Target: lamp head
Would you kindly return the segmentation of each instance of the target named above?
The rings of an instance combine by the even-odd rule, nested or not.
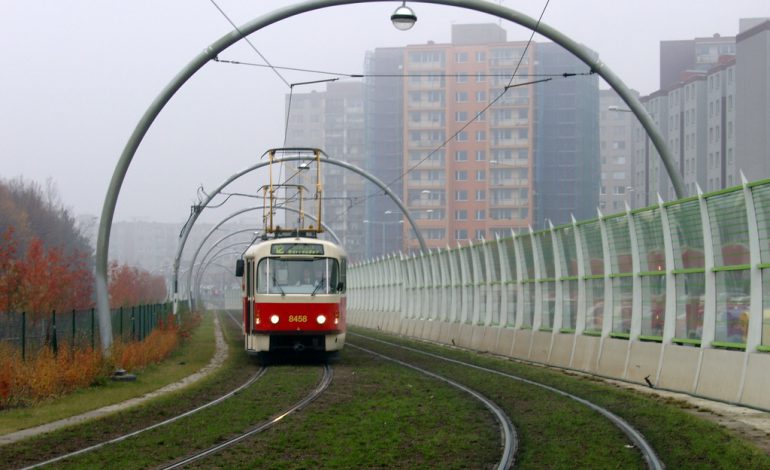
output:
[[[390,18],[393,24],[398,30],[405,31],[411,29],[417,21],[417,18],[412,9],[406,6],[404,1],[401,6],[397,8]]]

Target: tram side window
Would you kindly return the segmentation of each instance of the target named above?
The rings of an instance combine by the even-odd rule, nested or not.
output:
[[[247,260],[246,265],[246,277],[245,281],[246,287],[246,297],[252,297],[254,293],[253,286],[253,260]]]
[[[262,259],[257,268],[257,293],[262,294],[268,293],[268,283],[269,259]]]

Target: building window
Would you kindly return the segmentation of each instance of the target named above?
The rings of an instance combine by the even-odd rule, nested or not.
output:
[[[455,172],[455,180],[458,181],[467,181],[468,177],[467,171],[465,170],[459,170]]]
[[[469,140],[468,139],[467,132],[465,131],[461,131],[457,134],[456,139],[456,140],[460,142]]]
[[[482,72],[477,72],[476,77],[476,82],[478,83],[482,83],[486,81],[486,77],[484,73]]]
[[[438,229],[434,228],[432,229],[423,229],[423,233],[425,234],[425,238],[432,240],[440,240],[445,238],[445,229]]]
[[[476,229],[476,232],[475,237],[477,240],[481,240],[485,239],[486,233],[487,232],[483,229]]]
[[[487,98],[486,95],[486,91],[477,91],[475,97],[476,95],[476,102],[486,102]]]
[[[467,102],[468,98],[468,93],[464,91],[461,91],[456,93],[456,102],[460,103],[463,102]]]
[[[460,229],[455,231],[455,239],[458,240],[466,240],[468,239],[467,230],[465,229]]]
[[[475,196],[475,200],[478,201],[482,201],[486,200],[486,191],[484,190],[476,190]]]
[[[486,141],[486,131],[482,130],[480,130],[476,132],[476,141],[480,142],[485,141]]]
[[[462,161],[467,161],[467,151],[463,150],[460,150],[455,152],[455,160],[459,162]]]
[[[486,55],[485,51],[477,51],[476,54],[476,62],[484,62],[486,59]]]
[[[477,150],[476,153],[476,161],[485,161],[486,159],[486,152],[483,150]]]
[[[481,169],[476,171],[476,180],[479,181],[484,181],[486,178],[486,174],[485,170]]]
[[[467,220],[467,210],[463,209],[461,209],[455,211],[455,220],[461,221]]]
[[[475,215],[475,220],[485,220],[485,210],[481,209],[480,210],[476,210]]]
[[[468,81],[468,74],[466,73],[458,73],[456,76],[456,82],[459,83],[467,83]]]
[[[466,122],[468,119],[468,115],[467,111],[457,111],[455,116],[456,122]]]
[[[460,52],[456,53],[456,62],[459,63],[463,63],[468,61],[468,56],[467,52]]]
[[[455,191],[455,200],[458,201],[467,201],[468,199],[468,195],[467,190],[459,190]]]

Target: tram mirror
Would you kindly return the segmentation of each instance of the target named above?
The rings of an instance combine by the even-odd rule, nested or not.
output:
[[[245,260],[241,259],[236,260],[235,276],[238,277],[242,277],[244,273],[244,261]]]

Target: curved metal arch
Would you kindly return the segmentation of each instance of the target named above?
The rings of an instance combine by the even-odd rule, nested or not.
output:
[[[304,13],[330,7],[363,3],[384,2],[389,0],[311,0],[298,4],[284,7],[252,20],[223,36],[202,51],[167,84],[143,114],[125,146],[112,177],[105,199],[98,231],[95,280],[102,350],[109,350],[112,340],[107,279],[108,247],[112,221],[119,191],[134,155],[149,128],[165,105],[190,77],[220,53],[246,36],[274,23]],[[639,120],[658,151],[672,183],[677,197],[681,198],[684,194],[683,185],[662,136],[640,102],[614,73],[588,49],[551,27],[517,11],[483,0],[410,0],[414,3],[442,4],[489,14],[508,20],[533,30],[557,43],[572,53],[603,78],[618,94]]]
[[[242,252],[242,250],[232,250],[233,248],[247,244],[249,242],[239,242],[223,247],[219,250],[207,260],[206,259],[202,259],[197,268],[195,275],[194,289],[195,295],[191,303],[196,304],[201,297],[201,285],[206,269],[216,260],[222,259],[229,256],[239,256]],[[229,272],[232,274],[232,267]],[[229,249],[233,251],[225,251]],[[225,267],[227,266],[221,265],[219,265]]]
[[[190,272],[191,274],[198,256],[204,244],[219,227],[228,221],[237,216],[250,211],[263,210],[263,206],[258,206],[237,211],[224,218],[209,231],[199,244],[190,262]],[[187,285],[188,303],[192,309],[191,299],[192,279],[192,274],[188,279]],[[322,221],[321,224],[322,227],[329,232],[330,236],[339,244],[341,243],[334,232],[328,229]],[[279,207],[282,209],[294,212],[299,212],[295,209],[286,207]],[[318,222],[315,218],[306,214],[305,215]],[[177,280],[175,276],[175,285]]]
[[[269,165],[269,162],[260,162],[233,175],[211,193],[193,214],[184,228],[174,261],[174,270],[173,283],[175,302],[178,291],[178,271],[182,253],[191,230],[200,213],[221,190],[233,181],[250,172]],[[418,227],[406,208],[398,197],[380,180],[366,171],[354,165],[333,159],[322,152],[324,156],[323,162],[347,169],[362,176],[380,188],[400,209],[408,221],[418,240],[423,251],[427,251],[427,246]],[[314,157],[299,155],[282,157],[273,159],[273,163],[281,163],[293,161],[314,161]],[[338,244],[342,244],[340,239],[330,230],[322,224]],[[311,215],[305,214],[310,218],[317,221]],[[283,208],[296,212],[293,208]]]

